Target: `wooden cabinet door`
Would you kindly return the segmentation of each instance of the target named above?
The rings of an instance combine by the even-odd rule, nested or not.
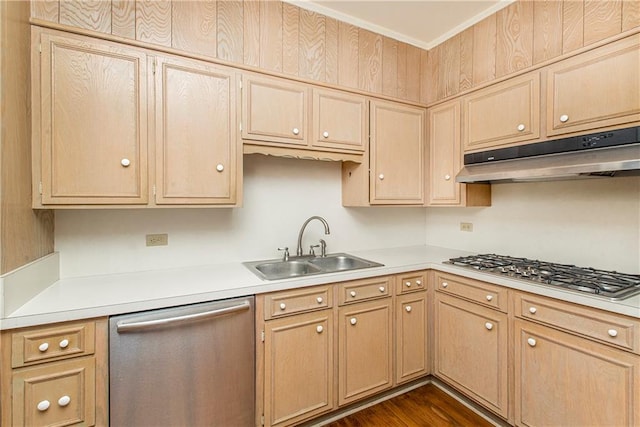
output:
[[[461,184],[455,182],[455,177],[461,168],[462,162],[460,131],[460,102],[456,100],[433,108],[428,111],[429,125],[429,145],[430,149],[429,162],[429,205],[459,205],[461,201]]]
[[[501,416],[507,417],[508,394],[507,327],[507,315],[503,313],[446,295],[437,292],[435,312],[435,370],[434,374],[460,391]]]
[[[640,426],[640,357],[635,355],[546,327],[515,319],[515,421],[518,426],[546,426],[550,425],[575,426]]]
[[[308,88],[304,85],[279,79],[246,75],[243,80],[242,99],[242,139],[263,141],[296,146],[308,146],[307,130],[309,109],[308,104]]]
[[[157,61],[155,80],[156,98],[156,204],[233,204],[237,202],[236,190],[241,172],[238,166],[238,141],[236,114],[236,75],[231,70],[192,60],[159,57]]]
[[[331,410],[334,402],[333,325],[333,310],[325,310],[317,312],[297,315],[265,322],[265,381],[264,398],[265,426],[274,426],[295,425],[298,421],[309,418]]]
[[[424,156],[425,144],[424,139],[425,109],[384,101],[375,100],[370,103],[371,113],[370,170],[370,204],[422,204],[424,200]]]
[[[463,142],[464,152],[522,144],[540,137],[540,73],[534,72],[499,83],[473,93],[463,98]]]
[[[634,35],[578,56],[573,57],[550,66],[547,71],[547,135],[554,135],[627,124],[640,121],[640,35]]]
[[[339,338],[338,351],[339,355],[338,374],[339,405],[347,404],[391,387],[393,382],[393,361],[392,346],[393,342],[391,297],[383,299],[346,306],[339,308]]]
[[[79,36],[42,33],[41,48],[39,90],[40,121],[39,136],[34,136],[37,150],[41,150],[41,183],[42,204],[146,204],[148,199],[147,172],[147,56],[141,50]]]
[[[368,112],[366,98],[362,96],[329,90],[313,89],[313,134],[312,145],[325,148],[363,152],[368,136]]]
[[[397,297],[396,305],[396,385],[419,377],[428,374],[428,350],[427,301],[425,292],[417,292]]]

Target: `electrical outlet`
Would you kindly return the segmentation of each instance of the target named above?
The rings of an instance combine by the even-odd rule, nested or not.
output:
[[[473,230],[473,224],[471,223],[465,222],[461,222],[460,225],[460,230],[463,231],[468,232],[472,232]]]
[[[146,235],[146,246],[164,246],[168,245],[168,234],[150,234]]]

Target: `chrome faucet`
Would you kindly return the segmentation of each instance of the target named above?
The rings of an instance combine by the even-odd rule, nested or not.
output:
[[[319,216],[312,216],[305,221],[302,226],[299,233],[298,238],[296,256],[303,256],[302,244],[302,240],[303,234],[308,223],[313,220],[316,219],[322,222],[324,226],[326,235],[330,234],[330,230],[327,221],[323,218]],[[326,242],[323,246],[322,254],[326,255]]]

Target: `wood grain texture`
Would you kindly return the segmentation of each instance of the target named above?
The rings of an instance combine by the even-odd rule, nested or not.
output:
[[[76,27],[104,33],[111,33],[111,2],[106,0],[60,0],[59,11],[60,15],[59,20],[60,23]]]
[[[219,1],[217,5],[217,57],[223,60],[239,63],[243,62],[243,1]]]
[[[497,18],[495,13],[473,26],[474,35],[473,38],[473,85],[475,86],[494,79],[496,71],[496,48],[497,26]]]
[[[135,39],[136,30],[135,27],[135,21],[136,13],[135,0],[112,0],[111,5],[111,34],[118,36],[133,39]]]
[[[136,40],[171,47],[171,0],[136,0]]]
[[[172,1],[172,47],[185,51],[204,55],[212,57],[216,57],[217,51],[217,4],[216,0],[202,0],[198,1]]]
[[[585,0],[584,9],[584,44],[585,46],[615,35],[621,32],[622,26],[622,0]]]
[[[563,3],[563,22],[562,26],[563,30],[563,36],[562,53],[568,53],[584,46],[584,0],[565,0]]]
[[[260,65],[260,1],[256,0],[244,0],[243,3],[243,61],[245,65],[249,65],[257,67]]]
[[[533,45],[533,64],[537,64],[554,58],[562,54],[562,49],[563,33],[562,29],[563,15],[563,2],[559,0],[534,1],[534,28],[533,32],[534,36]]]
[[[325,57],[325,17],[317,13],[301,9],[300,14],[299,60],[299,76],[319,81],[324,81],[326,72]]]
[[[460,35],[458,34],[447,40],[443,44],[440,50],[438,82],[438,99],[442,99],[459,93],[460,73]]]
[[[398,41],[387,37],[383,37],[383,43],[382,70],[383,78],[382,93],[386,95],[396,97],[398,92]],[[406,69],[406,55],[404,56],[405,62],[403,69]]]
[[[338,84],[346,87],[357,88],[359,79],[359,34],[358,27],[342,22],[338,22]]]
[[[423,81],[426,85],[427,103],[435,102],[438,98],[438,77],[440,64],[439,61],[441,46],[441,44],[429,50],[427,58],[427,65]]]
[[[430,85],[428,84],[426,76],[428,75],[429,63],[429,51],[422,49],[420,53],[420,101],[424,104],[428,103]]]
[[[283,68],[283,17],[282,2],[278,1],[263,1],[259,3],[260,5],[260,67],[264,69],[281,72]]]
[[[338,84],[338,20],[329,17],[325,17],[325,82],[333,84]]]
[[[30,7],[29,2],[0,2],[0,51],[0,138],[0,229],[0,274],[4,274],[54,251],[54,224],[52,210],[33,210],[31,196],[31,149],[30,92],[28,76],[30,72],[30,27],[29,23]]]
[[[623,0],[622,7],[622,31],[627,31],[640,26],[640,0]]]
[[[407,90],[404,98],[413,101],[418,101],[420,97],[420,49],[412,45],[407,45],[407,61],[406,74]]]
[[[473,85],[473,55],[474,33],[474,28],[471,27],[460,33],[460,49],[459,47],[460,57],[459,90],[463,91],[471,89]]]
[[[31,16],[34,18],[57,23],[59,20],[59,0],[41,0],[39,1],[31,1]]]
[[[360,71],[359,88],[369,92],[382,93],[382,36],[364,29],[359,29],[359,69]]]
[[[523,1],[513,3],[497,12],[497,44],[496,67],[496,77],[501,77],[532,66],[533,52],[533,2]]]
[[[407,83],[407,49],[408,45],[403,42],[398,42],[397,49],[397,97],[403,99],[407,97],[407,90],[408,92]]]
[[[283,47],[283,72],[289,74],[297,76],[299,71],[299,19],[300,9],[296,6],[286,3],[282,3],[283,19],[282,41]]]

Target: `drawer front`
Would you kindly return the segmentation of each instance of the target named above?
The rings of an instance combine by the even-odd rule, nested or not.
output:
[[[426,272],[411,272],[413,273],[404,274],[396,276],[396,294],[403,294],[411,292],[420,291],[426,289],[427,279]]]
[[[332,307],[332,297],[331,286],[321,286],[317,287],[289,290],[271,294],[265,296],[265,320],[276,318],[292,314],[310,311]]]
[[[379,277],[375,278],[349,282],[339,285],[339,305],[342,305],[389,296],[391,283],[389,277]]]
[[[514,297],[515,305],[514,312],[516,316],[565,330],[571,333],[575,333],[640,354],[640,320],[620,316],[595,309],[587,308],[542,297],[518,293]]]
[[[95,357],[88,357],[21,369],[13,373],[13,414],[12,424],[23,426],[63,426],[77,424],[90,426],[95,424]]]
[[[436,273],[436,290],[444,292],[473,301],[474,302],[506,312],[508,306],[507,293],[507,289],[494,285],[467,278],[446,274]]]
[[[48,361],[93,354],[95,350],[95,324],[91,322],[80,322],[45,328],[36,328],[21,330],[12,334],[12,368],[31,365]]]

